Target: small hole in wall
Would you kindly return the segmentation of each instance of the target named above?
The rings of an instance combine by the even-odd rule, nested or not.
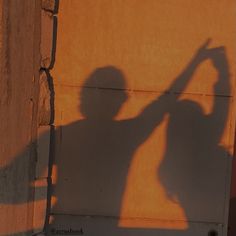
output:
[[[218,232],[215,230],[211,230],[208,232],[208,236],[218,236]]]

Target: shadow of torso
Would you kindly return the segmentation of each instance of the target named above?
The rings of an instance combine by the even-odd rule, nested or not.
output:
[[[158,171],[158,175],[170,199],[178,201],[185,211],[186,216],[189,221],[199,221],[203,220],[215,222],[218,222],[224,214],[224,207],[220,203],[224,202],[225,187],[227,184],[227,168],[229,160],[229,155],[225,149],[219,144],[222,134],[219,132],[219,128],[222,133],[222,124],[225,120],[225,113],[217,116],[211,114],[205,115],[198,104],[189,100],[184,100],[176,103],[171,112],[168,129],[167,147],[165,155]],[[222,102],[227,107],[228,100]],[[212,214],[214,211],[214,217]]]
[[[137,147],[138,143],[138,138],[132,137],[135,132],[132,121],[112,121],[104,123],[100,123],[83,120],[70,125],[62,129],[63,138],[60,156],[63,158],[59,158],[57,165],[58,167],[59,177],[57,186],[58,192],[57,191],[58,203],[67,211],[71,213],[77,213],[86,215],[95,214],[118,216],[120,209],[120,204],[130,163],[133,153]]]

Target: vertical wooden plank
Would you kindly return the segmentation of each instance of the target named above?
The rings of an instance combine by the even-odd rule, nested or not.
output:
[[[0,235],[14,235],[14,234],[27,235],[32,231],[33,223],[33,214],[34,182],[36,153],[35,152],[35,143],[37,131],[37,115],[38,93],[39,68],[40,23],[40,12],[41,4],[40,0],[0,0],[1,8],[1,28],[1,37],[0,87],[0,149],[0,215]]]

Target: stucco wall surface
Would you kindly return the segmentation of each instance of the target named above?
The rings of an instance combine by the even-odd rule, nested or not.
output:
[[[53,179],[50,233],[56,235],[67,230],[82,232],[86,235],[209,235],[226,235],[230,194],[231,165],[234,146],[235,106],[234,97],[235,75],[236,5],[234,0],[203,1],[145,0],[98,0],[94,1],[60,0],[58,19],[57,44],[55,65],[52,71],[55,93],[55,127],[56,147],[53,168]]]

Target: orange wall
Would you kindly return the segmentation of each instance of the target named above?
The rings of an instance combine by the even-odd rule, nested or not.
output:
[[[235,0],[204,1],[192,0],[169,1],[141,0],[99,0],[93,1],[61,0],[58,18],[58,26],[56,60],[52,75],[55,87],[55,124],[58,128],[58,139],[57,148],[60,154],[56,156],[55,163],[58,167],[58,172],[54,173],[57,184],[54,193],[58,199],[51,212],[59,214],[90,214],[114,216],[119,217],[118,227],[177,229],[186,230],[192,222],[218,222],[226,225],[227,217],[231,157],[227,156],[226,151],[232,155],[233,149],[235,115],[233,98],[234,91],[235,55],[236,51],[235,42],[236,37],[235,24]],[[112,183],[107,182],[100,177],[84,175],[84,184],[92,185],[88,193],[91,204],[87,201],[77,205],[76,200],[86,198],[76,187],[81,183],[82,176],[72,171],[73,166],[85,165],[83,158],[89,158],[88,149],[93,148],[102,156],[105,150],[116,158],[114,143],[107,144],[100,141],[102,139],[109,143],[117,134],[103,131],[107,129],[113,130],[115,125],[121,125],[123,120],[135,120],[145,112],[145,108],[157,98],[173,84],[200,47],[208,38],[212,38],[208,48],[225,47],[229,69],[229,89],[226,82],[216,90],[214,86],[218,82],[217,70],[209,59],[200,64],[188,83],[175,86],[169,96],[170,100],[180,93],[178,101],[192,101],[202,112],[195,126],[193,137],[186,141],[186,150],[190,149],[189,155],[197,158],[196,153],[190,154],[197,147],[201,161],[192,161],[192,168],[184,166],[187,156],[182,159],[177,155],[189,152],[177,152],[176,156],[169,171],[175,172],[174,164],[178,166],[178,177],[182,171],[185,184],[188,178],[200,178],[194,183],[201,185],[206,181],[206,186],[215,186],[210,188],[196,186],[198,190],[206,193],[196,197],[196,192],[187,183],[185,188],[187,199],[185,204],[175,196],[171,199],[161,178],[159,172],[165,162],[167,157],[172,150],[169,146],[172,141],[177,142],[181,139],[181,129],[174,132],[168,131],[173,116],[186,120],[186,127],[195,121],[187,107],[175,106],[182,110],[170,112],[167,111],[160,121],[134,149],[126,162],[129,166],[125,181],[122,194],[116,203],[110,201],[113,189]],[[125,84],[95,80],[90,82],[87,80],[96,69],[113,66],[107,77],[116,75],[116,68],[122,71]],[[118,104],[120,96],[125,93],[128,98],[124,100],[118,114],[113,118],[111,127],[104,120],[104,114],[108,114],[113,104]],[[90,190],[103,182],[107,198],[97,202],[91,196],[97,192]],[[93,129],[88,117],[82,112],[83,106],[87,106],[97,123]],[[103,172],[105,180],[108,172],[103,159],[95,161]],[[171,101],[167,100],[157,110],[168,109]],[[194,205],[203,211],[197,212],[194,208],[187,212],[185,206]],[[147,121],[142,124],[147,131],[151,119],[149,115]],[[212,117],[210,124],[203,128],[207,117]],[[212,130],[218,130],[223,121],[223,126],[219,133],[208,133]],[[65,193],[69,188],[74,189],[73,196]],[[206,139],[206,146],[197,145],[202,139]],[[121,156],[129,150],[121,146]],[[186,128],[183,123],[179,123],[184,133]],[[95,140],[91,141],[96,133],[96,129],[99,134]],[[125,141],[132,144],[132,136]],[[218,111],[213,117],[216,103]],[[97,178],[97,182],[90,181],[92,177]],[[87,173],[93,173],[89,166]],[[213,154],[218,157],[212,159]],[[120,206],[113,206],[119,202]],[[178,184],[171,183],[172,187]],[[97,128],[102,127],[103,132]],[[104,193],[99,197],[104,198]],[[108,102],[104,102],[104,96]],[[84,143],[87,137],[89,141]],[[109,205],[109,209],[104,208]]]

